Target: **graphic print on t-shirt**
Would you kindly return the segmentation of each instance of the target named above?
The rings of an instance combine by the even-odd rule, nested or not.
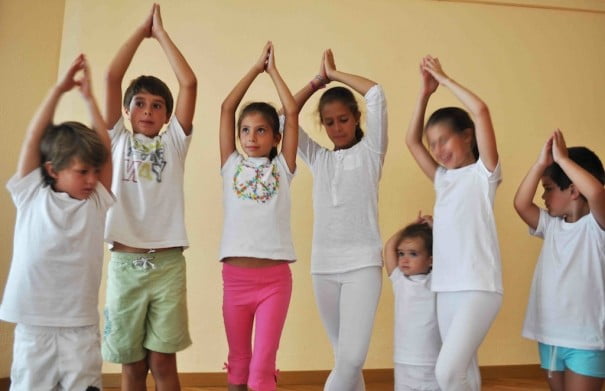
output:
[[[257,166],[252,162],[245,160],[241,160],[238,164],[235,171],[233,179],[233,189],[238,198],[250,200],[260,203],[265,203],[270,200],[277,192],[279,188],[279,184],[280,176],[276,165],[271,162],[268,162]]]
[[[131,137],[125,152],[124,158],[125,162],[122,180],[128,182],[137,182],[140,180],[162,182],[162,174],[167,163],[165,159],[165,149],[160,136],[156,137],[147,144],[135,137]]]

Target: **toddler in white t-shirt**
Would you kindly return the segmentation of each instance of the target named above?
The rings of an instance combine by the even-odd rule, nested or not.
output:
[[[431,291],[432,243],[432,230],[430,217],[426,216],[398,231],[386,242],[384,250],[384,259],[387,272],[392,283],[395,299],[394,356],[395,370],[395,391],[428,390],[439,390],[435,374],[435,366],[441,345],[441,339],[438,327],[436,308],[436,294]]]
[[[18,324],[15,330],[13,361],[11,371],[11,390],[57,389],[76,390],[101,390],[101,369],[102,363],[99,334],[98,297],[103,260],[103,235],[106,212],[115,200],[110,192],[112,176],[109,137],[91,90],[89,70],[84,56],[80,54],[70,66],[66,73],[50,91],[31,121],[22,147],[16,173],[6,184],[17,209],[12,262],[0,309],[0,319]],[[92,118],[94,131],[79,122],[66,122],[56,125],[52,123],[56,107],[62,95],[77,87],[80,91]]]

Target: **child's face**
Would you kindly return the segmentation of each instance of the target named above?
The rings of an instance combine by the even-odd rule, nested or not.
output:
[[[564,190],[561,190],[555,182],[549,176],[543,176],[541,180],[543,188],[542,198],[549,213],[552,216],[562,217],[568,213],[568,209],[572,199],[572,191],[571,186]]]
[[[160,131],[163,125],[168,122],[167,110],[164,98],[160,96],[148,93],[144,90],[134,95],[128,108],[126,108],[126,113],[131,123],[132,129],[134,133],[140,133],[150,137],[155,137]]]
[[[407,276],[422,274],[427,274],[432,264],[432,256],[430,256],[423,239],[419,237],[412,237],[408,238],[405,238],[398,244],[397,249],[398,266],[403,273]]]
[[[256,112],[252,112],[242,117],[239,133],[239,139],[242,147],[247,156],[252,157],[269,157],[272,148],[277,146],[281,138],[279,132],[274,131],[271,125],[262,114]]]
[[[69,166],[59,171],[55,171],[50,162],[45,163],[45,168],[50,176],[55,179],[53,186],[53,190],[57,192],[65,192],[72,198],[80,200],[85,200],[92,194],[96,187],[99,178],[100,168],[83,163],[79,158],[74,158]]]
[[[322,124],[326,130],[328,136],[334,145],[334,150],[345,149],[355,145],[357,141],[355,135],[357,126],[359,119],[346,105],[339,101],[333,101],[323,105],[321,112]]]
[[[475,162],[472,150],[472,130],[469,129],[464,132],[455,132],[450,126],[445,123],[436,123],[427,128],[426,134],[429,150],[439,164],[448,169],[460,168]]]

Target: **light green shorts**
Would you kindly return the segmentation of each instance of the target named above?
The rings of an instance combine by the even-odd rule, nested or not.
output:
[[[102,353],[104,360],[116,363],[130,363],[139,361],[145,358],[148,351],[167,353],[175,353],[189,346],[191,342],[188,330],[188,321],[186,299],[186,264],[181,249],[176,249],[147,254],[138,254],[119,252],[112,252],[108,273],[104,331]]]

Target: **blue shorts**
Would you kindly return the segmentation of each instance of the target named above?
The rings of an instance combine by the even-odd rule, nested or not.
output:
[[[586,376],[601,378],[605,378],[605,350],[588,350],[568,348],[539,343],[539,351],[542,368],[551,371],[564,371],[568,369],[578,374]]]

